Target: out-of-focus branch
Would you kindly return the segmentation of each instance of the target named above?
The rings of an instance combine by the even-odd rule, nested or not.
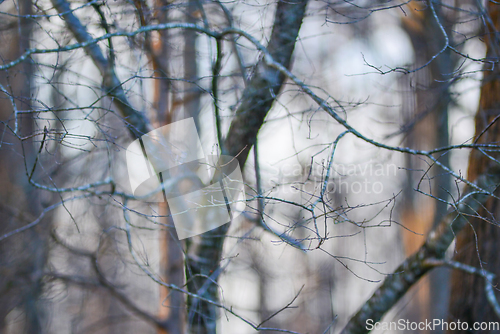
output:
[[[222,153],[236,156],[242,169],[246,161],[250,148],[255,142],[257,134],[263,123],[265,118],[282,86],[285,76],[274,68],[267,65],[262,59],[256,66],[255,75],[244,90],[242,99],[230,128],[229,132],[221,147]],[[220,265],[225,235],[230,225],[226,224],[194,239],[188,250],[188,256],[186,262],[186,270],[188,290],[210,300],[217,301],[219,296],[218,285],[211,278],[212,273],[216,272]],[[289,68],[293,51],[305,13],[307,1],[303,0],[295,1],[278,1],[273,28],[267,50],[271,57],[285,68]],[[217,307],[200,299],[194,300],[188,296],[189,313],[195,315],[192,319],[190,327],[191,333],[208,334],[216,334]],[[221,32],[220,37],[225,36]]]
[[[243,92],[240,104],[236,111],[236,116],[232,122],[227,136],[224,143],[223,151],[233,156],[237,156],[240,165],[243,169],[250,150],[256,139],[257,134],[263,123],[285,80],[285,75],[275,68],[268,65],[265,60],[261,60],[256,66],[255,74],[251,79]],[[307,1],[278,1],[272,33],[268,44],[267,51],[274,61],[289,69],[296,40],[305,14]]]
[[[248,80],[244,63],[243,58],[237,44],[237,37],[232,37],[231,40],[232,47],[234,51],[234,54],[237,60],[238,65],[245,85],[245,88],[248,84]],[[231,13],[227,7],[220,1],[217,1],[217,2],[223,11],[225,16],[228,22],[229,26],[234,26],[233,21],[234,23],[233,17]]]
[[[213,66],[212,91],[214,110],[216,128],[217,142],[221,150],[223,146],[222,143],[222,135],[221,124],[219,103],[218,94],[218,81],[220,72],[222,65],[222,56],[223,58],[222,49],[222,40],[217,38],[216,43],[216,60]]]
[[[98,263],[97,252],[91,252],[75,248],[67,244],[62,240],[59,237],[55,231],[53,231],[52,236],[55,242],[77,256],[83,256],[89,258],[93,265],[93,268],[97,276],[98,280],[91,278],[87,278],[63,274],[55,272],[49,272],[45,273],[46,276],[61,280],[70,283],[92,288],[104,288],[114,297],[119,300],[122,304],[134,314],[143,319],[162,329],[168,329],[168,322],[161,319],[138,307],[126,294],[122,292],[110,282],[106,278],[100,269]]]
[[[88,288],[97,288],[106,289],[111,295],[117,299],[128,309],[135,315],[151,323],[159,328],[166,329],[168,328],[168,323],[141,309],[123,293],[119,291],[113,285],[102,279],[97,280],[90,278],[76,276],[63,274],[55,272],[46,272],[44,275],[50,278],[60,280],[64,282],[81,286]]]
[[[500,172],[497,167],[482,175],[477,180],[477,186],[489,192],[482,192],[469,190],[455,206],[443,219],[437,227],[432,230],[423,246],[414,254],[408,258],[390,275],[384,281],[372,296],[350,320],[341,333],[344,334],[367,333],[366,324],[367,320],[379,321],[385,313],[391,309],[396,303],[422,276],[435,267],[427,259],[443,259],[446,251],[459,231],[463,229],[468,223],[468,217],[476,216],[479,208],[483,205],[500,183]]]
[[[96,66],[99,70],[103,78],[103,86],[109,96],[113,98],[116,106],[125,118],[129,130],[136,139],[151,130],[150,122],[142,113],[133,108],[127,97],[119,79],[116,74],[113,65],[103,54],[99,46],[95,42],[85,46],[84,48],[88,56],[90,56]],[[76,40],[80,43],[84,43],[93,40],[92,36],[90,35],[85,27],[70,9],[69,3],[64,0],[53,0],[52,3],[55,8],[61,15],[65,21],[69,29],[73,34]]]

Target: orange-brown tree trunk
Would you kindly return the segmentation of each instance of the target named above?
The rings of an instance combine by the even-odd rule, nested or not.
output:
[[[429,64],[422,68],[434,56],[441,51],[445,39],[439,25],[454,19],[445,15],[439,6],[435,4],[436,18],[429,6],[422,2],[410,2],[408,15],[403,17],[402,23],[412,43],[415,56],[414,68],[421,68],[414,73],[405,76],[403,91],[407,91],[403,111],[406,146],[416,149],[426,150],[449,146],[448,119],[448,106],[450,102],[450,78],[458,58],[448,49],[443,52]],[[403,225],[415,233],[403,230],[403,239],[406,256],[413,254],[421,247],[425,240],[425,236],[442,218],[447,212],[448,207],[444,201],[448,200],[451,184],[450,176],[437,166],[428,170],[429,165],[418,156],[406,155],[406,161],[408,182],[404,194],[404,205],[401,218]],[[418,290],[406,317],[416,321],[432,318],[446,318],[449,291],[448,286],[449,277],[447,269],[437,269],[419,283]],[[418,184],[422,186],[421,190],[443,200],[439,202],[433,198],[422,195],[414,191]],[[438,157],[442,165],[449,166],[449,153]],[[452,25],[445,25],[445,29],[450,37]],[[425,171],[425,175],[417,171]],[[422,182],[422,176],[426,181]]]
[[[186,94],[181,98],[174,99],[171,93],[170,70],[171,62],[179,60],[173,60],[169,43],[170,36],[168,30],[160,31],[150,50],[150,57],[156,79],[155,81],[153,103],[155,115],[151,118],[155,119],[155,125],[159,127],[169,124],[184,117],[179,117],[179,111],[183,101],[187,100]],[[184,258],[182,246],[182,242],[178,240],[169,208],[167,203],[160,203],[159,208],[161,223],[165,226],[160,233],[160,271],[164,282],[178,286],[184,286]],[[159,317],[168,324],[168,330],[159,328],[157,334],[169,334],[184,333],[186,326],[186,315],[185,296],[180,292],[171,290],[160,286],[160,296]],[[155,15],[157,20],[162,23],[167,23],[169,19],[169,2],[164,0],[157,0],[155,4],[156,8]],[[189,35],[185,36],[185,48],[184,53],[192,52],[196,62],[194,46],[196,33],[189,31]],[[184,74],[187,80],[196,80],[196,71]],[[185,112],[185,117],[191,116]],[[198,104],[194,104],[198,110]],[[188,12],[188,22],[190,17]],[[181,65],[177,63],[173,66]],[[184,64],[186,73],[186,64]]]
[[[500,215],[500,202],[492,196],[478,212],[478,218],[470,218],[470,225],[463,230],[457,238],[455,260],[495,273],[498,277],[500,273],[500,230],[497,219]],[[500,321],[493,311],[486,298],[484,291],[484,279],[458,271],[454,271],[452,277],[452,288],[450,306],[450,321],[466,321],[471,329],[474,322],[491,321]],[[480,144],[491,143],[499,144],[500,140],[500,89],[500,69],[495,65],[492,71],[490,65],[486,63],[479,106],[475,120],[476,129],[475,142]],[[468,180],[473,181],[480,175],[487,173],[491,167],[497,165],[500,156],[497,152],[472,150],[469,160]],[[494,26],[488,26],[485,34],[487,46],[487,58],[498,59],[498,39],[495,35],[499,32],[500,22],[500,5],[490,1],[488,5],[488,13]],[[498,279],[490,284],[496,285],[500,282]]]

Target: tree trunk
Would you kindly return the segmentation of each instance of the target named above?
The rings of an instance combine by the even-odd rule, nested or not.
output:
[[[34,162],[34,152],[33,141],[19,139],[33,133],[33,114],[16,114],[14,109],[26,111],[31,110],[31,86],[32,68],[31,61],[27,59],[8,71],[2,72],[0,79],[2,87],[0,93],[0,131],[3,135],[0,144],[0,236],[23,226],[32,221],[40,212],[35,189],[29,184],[25,164],[30,171]],[[0,242],[0,333],[5,330],[7,314],[16,309],[24,314],[24,320],[15,319],[16,323],[9,326],[17,333],[41,333],[43,329],[42,310],[39,299],[42,292],[42,274],[47,256],[47,232],[50,228],[40,225],[22,233],[11,236]],[[30,45],[32,26],[31,19],[20,17],[8,18],[4,15],[2,20],[0,55],[1,63],[6,63],[19,57]],[[13,2],[10,12],[16,15],[28,15],[32,13],[32,5],[30,0],[20,0],[16,9]]]
[[[493,273],[498,277],[500,273],[500,262],[499,251],[500,231],[497,220],[500,213],[499,201],[492,196],[479,211],[477,217],[469,219],[470,224],[457,237],[455,260],[475,267],[484,269]],[[484,293],[484,279],[455,269],[452,276],[452,288],[450,306],[451,321],[458,321],[467,322],[471,329],[474,322],[491,321],[500,321],[495,315]],[[498,119],[500,115],[500,71],[496,65],[491,71],[491,64],[486,64],[484,74],[479,107],[475,118],[476,128],[475,143],[500,143],[500,123]],[[495,152],[486,152],[474,149],[470,154],[469,161],[468,180],[473,181],[499,163],[490,158],[499,159],[499,154]],[[489,26],[486,32],[487,55],[489,59],[498,59],[498,40],[496,34],[500,27],[500,5],[493,2],[488,2],[488,12],[495,27]],[[500,281],[498,280],[488,283],[497,286]],[[496,191],[497,197],[500,193]],[[498,299],[500,294],[496,293]]]
[[[453,55],[450,49],[446,49],[428,65],[405,77],[405,86],[401,89],[410,91],[407,105],[403,130],[407,135],[406,139],[407,147],[425,150],[449,146],[448,119],[448,106],[451,100],[449,91],[451,75],[459,58]],[[409,230],[426,235],[431,228],[436,226],[447,212],[448,205],[443,201],[447,201],[451,190],[451,177],[438,166],[428,169],[429,165],[419,157],[406,154],[408,181],[404,194],[405,201],[402,216],[402,222]],[[402,23],[410,38],[415,54],[415,68],[420,68],[441,51],[445,39],[440,27],[442,24],[448,36],[452,36],[450,20],[436,4],[436,18],[428,5],[411,2],[409,15],[403,18]],[[416,297],[417,303],[407,312],[416,321],[421,321],[427,318],[446,318],[449,293],[449,270],[445,268],[435,269],[420,285]],[[410,257],[426,240],[420,235],[403,230],[403,239],[406,255]],[[442,201],[418,194],[414,190],[420,182],[424,190]],[[449,167],[449,154],[444,154],[438,157],[443,165]],[[430,189],[427,188],[427,181],[421,182],[423,175],[425,180],[429,179]],[[425,171],[426,176],[416,171]]]
[[[255,74],[246,87],[243,93],[242,100],[237,110],[222,148],[222,153],[234,156],[238,159],[240,166],[244,167],[249,152],[257,137],[258,132],[282,87],[285,79],[277,70],[268,66],[261,60],[256,66]],[[225,236],[229,227],[228,223],[218,228],[191,239],[187,245],[186,274],[188,291],[214,302],[219,302],[219,290],[216,282],[220,273],[220,264]],[[305,12],[307,1],[303,0],[278,1],[272,33],[268,45],[268,51],[276,61],[289,68],[291,64],[292,55]],[[188,320],[191,334],[216,334],[216,329],[218,308],[212,304],[188,295],[188,305],[189,311]]]

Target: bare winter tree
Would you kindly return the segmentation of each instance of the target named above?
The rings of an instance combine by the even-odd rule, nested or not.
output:
[[[0,5],[0,98],[0,218],[0,333],[256,333],[365,333],[375,329],[416,332],[412,325],[440,320],[434,331],[500,331],[500,307],[496,285],[496,204],[500,175],[497,158],[496,123],[498,4],[492,1],[306,1],[248,2],[135,0],[131,1],[4,0]],[[187,163],[151,177],[158,182],[155,190],[137,195],[128,154],[135,143],[144,156],[152,152],[147,139],[159,128],[175,133],[175,125],[192,118],[199,145],[191,154],[217,157],[198,165]],[[171,199],[195,190],[211,195],[207,202],[193,202],[181,209]],[[185,237],[178,217],[191,217],[188,224],[197,224],[199,216],[213,228]],[[238,163],[243,185],[225,169]],[[221,207],[230,219],[220,223],[212,212]],[[222,201],[205,189],[220,184]],[[408,319],[406,326],[393,327],[403,315]],[[207,166],[217,170],[209,177],[202,172]],[[233,196],[235,189],[243,189],[244,197]],[[156,154],[144,166],[154,167]],[[243,202],[244,212],[233,209]]]

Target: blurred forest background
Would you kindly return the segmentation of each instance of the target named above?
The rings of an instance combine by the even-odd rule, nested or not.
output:
[[[500,323],[498,283],[500,235],[497,220],[500,173],[497,159],[500,110],[499,44],[500,4],[492,0],[366,1],[341,1],[66,0],[4,0],[0,2],[0,333],[159,333],[367,333],[366,321],[421,321],[436,319],[465,322],[469,329],[447,331],[470,333],[475,322]],[[179,241],[168,205],[133,197],[124,154],[129,143],[154,129],[190,117],[194,118],[205,154],[233,155],[243,169],[247,210],[231,222],[202,235]],[[188,171],[164,182],[178,187],[182,182],[211,183]]]

